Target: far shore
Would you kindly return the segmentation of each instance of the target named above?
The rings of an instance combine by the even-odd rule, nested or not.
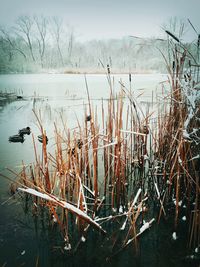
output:
[[[26,71],[16,72],[12,71],[10,72],[0,72],[0,75],[13,74],[92,74],[96,75],[101,74],[106,74],[108,73],[106,69],[41,69],[43,70],[35,71]],[[110,74],[152,74],[162,74],[160,71],[156,70],[131,70],[111,69],[110,72]]]

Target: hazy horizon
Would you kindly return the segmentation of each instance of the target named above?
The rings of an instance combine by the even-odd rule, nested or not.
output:
[[[77,38],[80,41],[85,41],[95,39],[123,38],[124,36],[134,35],[142,37],[160,37],[163,33],[160,27],[170,19],[170,17],[174,17],[186,19],[189,18],[197,30],[198,32],[200,29],[199,11],[200,3],[198,0],[193,0],[186,2],[181,0],[173,1],[174,0],[162,1],[157,0],[151,1],[145,0],[141,1],[129,0],[122,1],[118,0],[113,1],[105,0],[98,1],[87,0],[83,1],[79,0],[60,0],[56,1],[50,0],[43,0],[42,2],[38,0],[32,1],[19,0],[15,2],[11,0],[4,1],[0,0],[1,9],[0,14],[0,24],[7,26],[11,26],[15,21],[17,17],[24,14],[29,15],[60,16],[67,23],[73,27]],[[195,31],[191,30],[187,37],[188,39],[193,40],[196,36]]]

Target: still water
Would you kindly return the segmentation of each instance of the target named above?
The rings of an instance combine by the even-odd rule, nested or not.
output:
[[[33,135],[37,136],[40,132],[37,126],[36,119],[32,110],[41,111],[42,123],[47,132],[49,138],[54,140],[54,122],[59,123],[61,130],[63,125],[60,125],[60,116],[63,115],[68,128],[72,128],[77,126],[77,118],[80,122],[83,120],[85,108],[88,102],[87,97],[87,93],[84,75],[48,74],[28,74],[24,75],[0,75],[0,91],[16,92],[17,95],[23,96],[23,98],[9,103],[0,102],[0,144],[1,148],[0,155],[0,168],[7,166],[15,166],[20,165],[22,160],[25,159],[27,163],[32,162],[33,158],[32,149],[32,141],[31,136],[26,136],[26,140],[24,144],[11,144],[7,142],[9,136],[18,133],[18,130],[27,126],[31,127]],[[132,78],[132,89],[135,93],[135,96],[141,95],[139,100],[152,102],[152,92],[160,94],[163,90],[159,84],[161,81],[166,80],[166,75],[134,75]],[[91,101],[94,107],[101,108],[102,103],[102,99],[107,100],[110,94],[109,84],[106,75],[89,75],[86,77]],[[128,75],[114,75],[111,79],[112,81],[114,94],[117,94],[121,88],[120,82],[124,84],[129,91],[130,87],[129,79]],[[52,140],[50,146],[54,145]]]
[[[72,257],[67,257],[57,254],[55,249],[51,246],[51,241],[54,237],[52,231],[42,223],[35,222],[28,208],[19,202],[19,197],[15,198],[10,198],[8,185],[8,181],[0,177],[0,266],[7,266],[11,267],[20,266],[40,266],[44,267],[51,266],[140,266],[183,266],[181,259],[184,255],[184,250],[180,249],[181,237],[175,246],[171,241],[171,233],[172,229],[166,224],[159,228],[155,224],[151,229],[144,237],[140,244],[141,250],[139,257],[134,257],[131,248],[107,262],[104,256],[99,255],[95,249],[95,238],[93,245],[88,247],[83,251]],[[48,149],[52,152],[54,151],[54,121],[62,131],[61,115],[69,128],[77,127],[77,119],[80,123],[83,119],[86,106],[88,102],[87,97],[86,85],[84,75],[48,74],[27,74],[25,75],[0,75],[0,91],[14,92],[24,98],[9,102],[0,101],[0,172],[15,179],[15,175],[8,175],[7,167],[17,172],[21,170],[22,160],[25,165],[34,162],[34,154],[32,136],[27,135],[24,143],[8,143],[8,137],[12,135],[17,134],[19,129],[29,126],[35,137],[40,134],[36,119],[32,110],[41,111],[42,122],[49,139]],[[140,95],[139,101],[148,102],[155,101],[156,94],[162,96],[163,89],[160,83],[167,79],[166,75],[132,75],[131,87],[136,97]],[[110,87],[107,79],[105,75],[87,75],[87,82],[89,90],[90,98],[94,106],[101,107],[103,98],[105,102],[109,97]],[[122,82],[129,91],[130,84],[128,75],[113,75],[112,80],[114,94],[119,93]],[[36,142],[38,153],[41,149],[41,144]]]

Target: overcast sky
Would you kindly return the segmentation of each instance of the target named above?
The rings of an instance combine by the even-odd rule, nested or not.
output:
[[[77,37],[82,40],[109,38],[119,38],[131,35],[137,35],[143,37],[160,36],[162,24],[167,21],[171,17],[176,16],[179,18],[189,18],[200,33],[200,0],[137,0],[139,1],[133,0],[0,0],[0,24],[11,25],[18,16],[26,14],[31,15],[60,16],[67,22],[74,27]],[[191,34],[190,37],[195,38],[195,34]]]

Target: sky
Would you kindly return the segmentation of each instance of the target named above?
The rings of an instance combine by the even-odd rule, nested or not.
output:
[[[162,33],[161,26],[171,18],[169,17],[189,18],[192,22],[196,29],[200,32],[200,18],[199,14],[200,6],[200,0],[127,0],[0,0],[0,24],[9,26],[13,24],[17,17],[21,15],[34,15],[55,16],[59,16],[70,25],[74,28],[77,37],[80,41],[84,41],[94,39],[121,38],[126,36],[135,35],[141,37],[160,37]],[[196,37],[194,32],[191,28],[189,38],[193,39]]]

